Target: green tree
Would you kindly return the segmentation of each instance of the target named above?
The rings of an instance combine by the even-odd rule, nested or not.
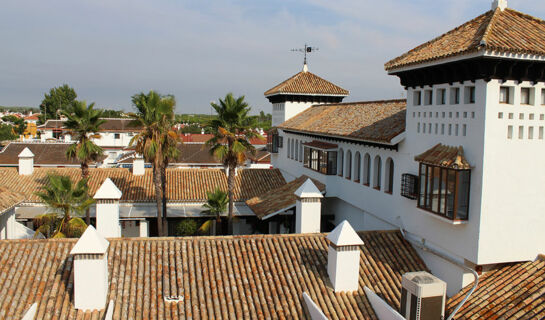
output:
[[[74,89],[66,84],[64,84],[61,86],[50,89],[49,93],[45,94],[41,104],[40,103],[41,116],[40,120],[43,122],[48,119],[58,119],[61,111],[70,106],[77,99],[77,95]]]
[[[17,138],[17,134],[16,136],[12,126],[8,124],[0,124],[0,141],[11,140],[13,140]]]
[[[185,218],[176,224],[175,229],[175,235],[178,236],[191,236],[195,234],[197,232],[198,228],[198,224],[196,220],[189,218]]]
[[[19,135],[23,134],[25,129],[26,129],[26,125],[23,119],[17,117],[13,115],[8,115],[3,117],[2,118],[3,121],[11,123],[13,130],[14,135]]]
[[[121,111],[108,109],[104,109],[103,112],[102,117],[107,118],[123,118],[123,112]]]
[[[167,232],[166,223],[166,187],[167,183],[166,178],[166,168],[169,158],[176,158],[178,151],[176,147],[179,140],[178,133],[173,130],[175,99],[172,95],[163,96],[151,90],[148,94],[141,93],[132,96],[132,102],[138,112],[133,115],[135,119],[134,124],[143,127],[142,131],[132,139],[130,144],[134,146],[136,152],[143,155],[144,159],[153,164],[153,176],[155,188],[155,193],[157,209],[157,230],[159,236],[165,236]]]
[[[64,124],[67,129],[72,133],[72,137],[76,142],[68,147],[66,153],[66,157],[70,159],[77,159],[80,163],[82,180],[89,178],[89,163],[93,161],[98,161],[103,154],[103,149],[92,141],[92,138],[97,136],[101,125],[106,121],[102,119],[102,110],[94,109],[94,103],[91,103],[88,107],[85,101],[74,101],[71,106],[66,108],[62,112],[67,118]],[[86,223],[90,225],[90,217],[88,209],[86,215]]]
[[[35,223],[37,227],[36,234],[40,233],[49,238],[79,237],[85,230],[87,226],[83,220],[79,216],[95,201],[89,197],[87,183],[86,179],[82,179],[74,185],[68,176],[52,174],[48,174],[48,183],[36,194],[48,208],[50,212],[40,215],[35,218]]]
[[[222,227],[221,215],[227,211],[227,207],[229,203],[228,196],[225,192],[218,188],[217,188],[212,192],[207,191],[207,202],[202,206],[207,209],[202,211],[204,213],[211,214],[216,216],[216,235],[218,234],[218,230],[222,230],[221,233],[225,233]]]
[[[205,143],[210,147],[210,152],[224,164],[228,169],[228,190],[229,204],[228,227],[228,233],[232,235],[233,229],[234,201],[234,187],[235,171],[237,167],[245,161],[247,152],[255,155],[256,149],[250,144],[249,139],[253,137],[259,137],[258,133],[252,127],[248,125],[248,114],[251,109],[244,100],[244,95],[235,99],[232,93],[228,93],[223,100],[219,98],[219,104],[211,103],[216,112],[218,117],[210,122],[210,126],[214,136]]]

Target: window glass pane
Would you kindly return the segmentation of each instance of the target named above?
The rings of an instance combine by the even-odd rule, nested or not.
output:
[[[459,177],[458,196],[457,213],[456,218],[462,220],[467,220],[468,216],[469,198],[470,171],[458,171]]]
[[[316,170],[316,172],[319,168],[319,164],[318,162],[319,158],[319,154],[317,150],[313,149],[311,149],[311,169]]]
[[[420,187],[419,198],[419,202],[418,206],[421,207],[425,207],[426,184],[426,166],[421,164],[420,167],[420,179],[419,183]]]
[[[440,184],[440,168],[438,167],[434,167],[433,166],[432,171],[433,176],[431,180],[433,183],[432,182],[431,197],[431,210],[436,212],[437,211],[439,206]]]
[[[542,89],[541,92],[541,104],[544,105],[545,105],[545,89]]]
[[[528,88],[521,88],[521,104],[530,104],[530,89]]]
[[[439,205],[439,210],[438,210],[440,214],[445,215],[446,203],[447,186],[448,170],[442,167],[441,172],[441,182],[440,193],[441,191]]]
[[[500,95],[499,102],[502,103],[509,103],[509,88],[507,87],[500,87]]]
[[[319,169],[320,173],[325,174],[327,174],[327,168],[328,164],[327,153],[324,151],[319,151],[319,157],[320,167]]]
[[[433,185],[433,167],[428,166],[427,169],[427,196],[426,203],[425,207],[429,210],[431,210],[432,209],[431,202],[432,204],[434,186]]]
[[[446,192],[446,215],[447,217],[452,219],[453,218],[454,208],[455,188],[456,184],[456,171],[452,170],[447,170],[448,175],[447,176],[447,184],[445,192]]]
[[[329,152],[327,152],[328,158],[328,170],[327,174],[332,175],[336,174],[337,170],[337,152],[333,151]]]
[[[306,147],[304,149],[304,166],[306,167],[310,167],[310,148]]]

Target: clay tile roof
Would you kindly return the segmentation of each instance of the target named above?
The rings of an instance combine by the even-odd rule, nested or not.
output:
[[[448,168],[457,169],[471,169],[471,167],[464,156],[464,154],[462,146],[454,147],[438,144],[430,149],[419,155],[415,156],[415,161],[417,161],[426,164]]]
[[[218,187],[227,192],[227,178],[224,171],[219,169],[180,169],[168,168],[166,172],[167,176],[167,201],[184,202],[206,201],[207,197],[206,192],[211,191]],[[122,168],[90,168],[89,192],[92,197],[108,176],[122,192],[121,201],[130,202],[154,202],[154,188],[151,169],[147,169],[143,176],[134,176],[130,170]],[[4,187],[10,190],[16,190],[24,195],[27,202],[38,202],[39,198],[35,194],[46,181],[47,173],[53,173],[70,176],[73,181],[80,180],[81,170],[77,168],[35,168],[32,175],[20,176],[16,168],[0,168],[0,187]],[[284,185],[285,181],[278,169],[244,169],[238,171],[235,181],[234,197],[236,201],[243,201]]]
[[[315,140],[314,140],[310,142],[303,143],[303,145],[311,147],[325,150],[334,149],[338,148],[338,145],[321,141]]]
[[[480,277],[478,287],[468,300],[456,314],[455,319],[545,319],[545,261],[539,259],[533,262],[524,262],[507,265]],[[459,302],[466,296],[473,284],[471,284],[447,301],[447,313],[451,313]]]
[[[9,166],[18,166],[19,157],[17,156],[26,148],[30,149],[34,156],[34,165],[71,165],[78,166],[81,164],[75,159],[67,159],[66,154],[67,148],[71,145],[67,143],[28,143],[10,142],[5,148],[0,151],[0,165]],[[101,161],[105,159],[105,154],[99,160]]]
[[[246,201],[246,203],[251,210],[255,213],[258,218],[262,219],[270,215],[272,215],[288,209],[294,207],[296,203],[295,191],[310,177],[303,175],[298,178],[278,188],[272,189],[265,193],[261,194]],[[325,192],[326,189],[324,184],[316,180],[312,179],[313,182],[321,192]]]
[[[503,11],[499,9],[489,11],[434,39],[417,47],[385,64],[385,69],[390,70],[402,67],[483,50],[491,50],[503,53],[512,53],[545,55],[545,21],[508,8]]]
[[[392,139],[405,131],[405,124],[406,100],[389,100],[385,101],[356,102],[333,104],[315,105],[298,114],[280,125],[279,128],[287,130],[309,133],[314,133],[327,136],[338,136],[357,140],[361,140],[375,142],[390,143]]]
[[[18,204],[25,200],[25,196],[23,194],[11,191],[11,190],[5,187],[0,187],[0,215],[9,210]]]
[[[266,91],[263,95],[268,96],[278,94],[302,94],[325,95],[332,95],[347,96],[350,92],[308,71],[303,71],[298,73],[274,87]]]
[[[428,270],[417,253],[398,231],[368,231],[359,234],[366,245],[361,246],[359,290],[353,293],[333,293],[327,273],[327,253],[328,243],[324,234],[258,235],[221,237],[153,238],[137,238],[111,239],[108,250],[109,286],[107,301],[114,300],[113,319],[311,319],[305,308],[302,293],[306,291],[329,319],[377,319],[362,287],[367,286],[395,308],[399,309],[401,292],[401,277],[404,272]],[[34,303],[38,303],[36,319],[104,319],[106,310],[87,312],[74,309],[72,297],[73,283],[73,256],[68,255],[77,239],[52,239],[48,240],[7,240],[0,243],[0,319],[21,319],[25,311]],[[164,296],[178,296],[184,298],[180,303],[166,302]]]

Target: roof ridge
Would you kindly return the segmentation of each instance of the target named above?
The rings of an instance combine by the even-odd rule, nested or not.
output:
[[[410,54],[430,44],[431,43],[436,41],[445,36],[455,32],[468,25],[478,20],[491,13],[494,10],[490,10],[462,24],[457,27],[446,32],[410,50],[400,56],[397,57],[385,63],[385,69],[388,70],[388,66],[394,65],[397,61],[401,60]]]
[[[313,107],[328,106],[349,105],[354,105],[358,104],[360,105],[382,103],[407,102],[407,99],[387,99],[385,100],[378,100],[362,101],[346,102],[336,103],[316,104],[311,106]]]
[[[487,46],[488,44],[488,37],[491,32],[492,28],[494,27],[496,23],[495,23],[498,18],[499,14],[501,14],[502,11],[499,7],[494,10],[494,12],[488,22],[484,33],[483,34],[479,43],[479,45],[482,45]]]

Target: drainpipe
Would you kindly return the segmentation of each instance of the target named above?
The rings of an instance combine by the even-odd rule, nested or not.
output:
[[[468,267],[462,263],[438,251],[427,246],[423,243],[421,243],[407,237],[406,231],[401,228],[400,227],[400,231],[405,239],[413,244],[413,245],[422,250],[428,252],[445,260],[453,264],[466,270],[471,272],[474,277],[474,282],[473,286],[461,302],[457,305],[453,311],[446,320],[452,320],[456,314],[473,293],[476,289],[478,285],[478,276],[477,272],[473,269]]]

